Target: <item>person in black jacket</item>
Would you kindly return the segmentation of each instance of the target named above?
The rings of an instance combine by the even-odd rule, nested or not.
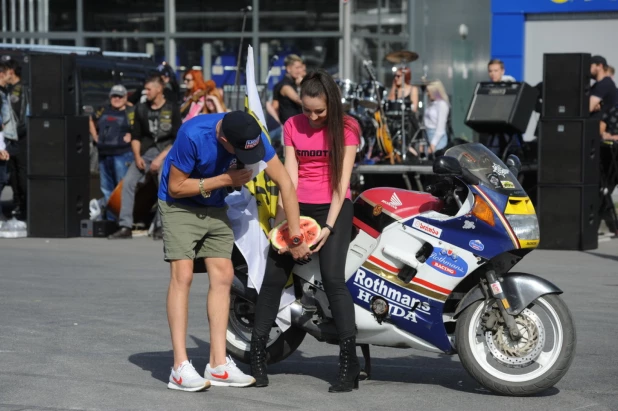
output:
[[[125,176],[134,158],[131,147],[131,127],[134,121],[135,107],[127,106],[127,89],[119,84],[112,87],[109,94],[110,100],[109,104],[96,112],[94,116],[90,118],[90,132],[97,146],[99,158],[100,188],[106,203],[115,188]]]
[[[174,103],[166,100],[163,93],[164,85],[159,76],[153,76],[146,81],[145,86],[148,102],[139,104],[136,108],[132,134],[131,146],[135,160],[131,165],[123,181],[121,208],[119,219],[120,229],[107,238],[111,239],[132,238],[133,208],[135,201],[135,191],[137,184],[145,179],[147,173],[156,173],[160,176],[161,166],[175,139],[182,122],[178,106]],[[161,239],[162,235],[158,213],[155,219],[155,231],[153,235],[153,239]]]
[[[8,171],[10,175],[10,184],[14,193],[14,207],[13,214],[18,220],[26,220],[27,194],[27,160],[28,156],[27,149],[27,117],[29,113],[29,93],[21,78],[21,67],[13,58],[5,61],[8,97],[16,122],[17,140],[7,140],[7,150],[10,154],[10,158],[8,162]]]

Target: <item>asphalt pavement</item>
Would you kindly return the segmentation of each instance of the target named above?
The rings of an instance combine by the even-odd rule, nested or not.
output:
[[[308,336],[296,353],[282,363],[270,366],[270,387],[241,389],[214,387],[203,393],[187,393],[168,390],[166,386],[172,361],[172,357],[165,303],[170,268],[162,259],[162,243],[146,238],[115,241],[86,238],[62,239],[28,239],[0,239],[0,410],[195,410],[505,410],[618,410],[618,364],[616,344],[618,340],[618,240],[601,242],[598,249],[590,252],[534,251],[518,265],[517,270],[538,274],[554,282],[565,291],[563,297],[574,315],[578,336],[576,357],[568,373],[554,388],[533,398],[512,398],[496,396],[484,389],[467,374],[456,356],[437,355],[413,350],[373,347],[373,380],[361,383],[360,390],[344,394],[329,394],[326,390],[337,374],[338,347],[321,343]],[[190,359],[202,374],[208,358],[209,336],[204,306],[208,284],[206,274],[196,274],[191,294],[188,343]]]

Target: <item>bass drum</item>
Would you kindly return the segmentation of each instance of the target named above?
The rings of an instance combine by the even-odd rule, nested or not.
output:
[[[369,81],[361,83],[357,86],[357,95],[359,100],[358,104],[362,107],[372,110],[377,110],[379,107],[378,98],[379,96],[379,101],[384,101],[386,94],[386,90],[384,86],[378,82]]]

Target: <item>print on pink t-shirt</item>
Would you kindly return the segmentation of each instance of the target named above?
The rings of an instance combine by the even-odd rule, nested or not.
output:
[[[328,127],[318,128],[312,128],[307,117],[302,114],[290,118],[285,122],[283,133],[285,146],[294,147],[298,164],[298,181],[297,194],[299,203],[318,204],[326,204],[332,202],[332,193],[329,183],[329,150],[326,132]],[[344,136],[346,146],[358,145],[360,142],[359,133],[352,131],[361,129],[355,119],[346,116],[346,123],[350,122],[352,127],[345,127]],[[346,198],[351,198],[349,186],[346,193]]]

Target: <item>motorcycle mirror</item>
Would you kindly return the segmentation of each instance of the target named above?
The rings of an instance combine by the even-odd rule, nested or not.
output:
[[[517,156],[513,154],[511,154],[507,157],[506,162],[506,164],[509,169],[516,177],[518,176],[521,169],[521,162]]]
[[[435,160],[433,164],[433,171],[435,174],[448,175],[461,176],[463,172],[460,164],[458,160],[453,157],[442,156]]]

